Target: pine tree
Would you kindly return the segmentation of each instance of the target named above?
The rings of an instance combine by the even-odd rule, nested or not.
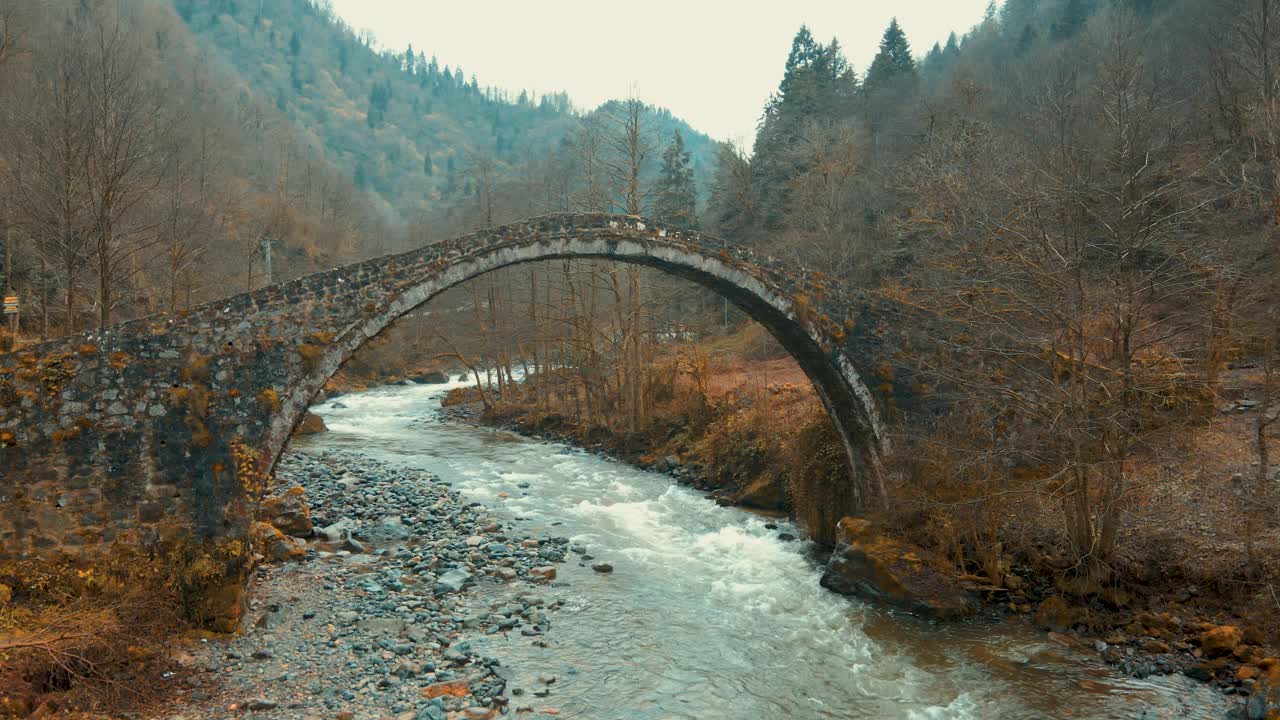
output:
[[[875,57],[867,73],[865,85],[870,89],[879,89],[902,79],[914,79],[916,68],[909,42],[895,17],[886,30],[882,38],[879,51]]]
[[[290,54],[295,58],[300,54],[301,48],[301,43],[299,33],[295,30],[291,36],[289,44]]]
[[[941,45],[935,42],[934,46],[930,50],[927,54],[924,61],[926,66],[935,67],[943,62],[943,51]]]
[[[369,127],[374,128],[378,127],[384,120],[392,92],[389,80],[382,82],[375,82],[370,91],[368,104],[367,119]]]
[[[425,152],[424,155],[424,161],[423,166],[425,175],[429,177],[433,175],[433,164],[431,156],[429,152]]]
[[[680,131],[674,130],[672,142],[662,154],[662,167],[654,189],[655,198],[653,211],[658,219],[683,227],[696,227],[696,197],[692,167],[690,163],[690,154],[686,151]]]
[[[813,92],[814,79],[812,67],[822,54],[822,48],[814,40],[807,26],[802,25],[795,37],[785,67],[783,79],[780,84],[778,93],[773,97],[772,104],[776,109],[789,102],[793,106],[806,102],[801,95],[810,96]]]
[[[757,192],[761,218],[771,227],[780,221],[789,196],[791,180],[808,169],[793,151],[803,127],[814,120],[839,120],[851,114],[858,91],[858,80],[836,41],[825,47],[815,42],[807,28],[802,26],[794,39],[778,92],[771,98],[755,140],[752,164],[754,176],[753,192]]]
[[[943,55],[948,62],[953,62],[959,57],[961,52],[955,32],[951,32],[949,36],[945,47],[943,51]]]

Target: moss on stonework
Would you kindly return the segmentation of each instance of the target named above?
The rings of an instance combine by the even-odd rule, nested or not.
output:
[[[134,543],[118,541],[98,550],[75,554],[64,552],[36,559],[0,561],[0,583],[9,588],[11,597],[0,616],[0,631],[20,632],[29,621],[53,609],[85,603],[110,604],[132,595],[139,588],[146,588],[149,602],[192,625],[222,632],[234,631],[241,615],[242,592],[251,561],[250,545],[244,538],[200,539],[186,533],[164,543]]]

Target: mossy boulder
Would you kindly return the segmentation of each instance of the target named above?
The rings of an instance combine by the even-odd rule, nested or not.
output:
[[[979,606],[978,599],[955,574],[947,571],[945,563],[918,547],[887,535],[866,519],[845,517],[839,524],[836,535],[837,543],[821,581],[823,586],[836,592],[895,607],[926,618],[945,620],[962,618],[974,614]]]
[[[269,562],[277,562],[303,559],[305,551],[293,540],[270,524],[258,521],[254,526],[253,533],[254,545],[258,552]]]
[[[1237,626],[1224,625],[1205,629],[1200,638],[1200,645],[1205,657],[1215,657],[1232,655],[1243,640],[1243,632]]]
[[[268,497],[263,501],[259,514],[260,518],[285,534],[294,537],[311,537],[313,526],[304,488],[300,486],[294,486]]]

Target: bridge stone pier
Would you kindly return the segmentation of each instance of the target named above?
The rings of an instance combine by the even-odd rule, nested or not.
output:
[[[150,317],[0,355],[0,562],[91,550],[113,541],[146,546],[186,538],[217,540],[247,536],[254,498],[312,399],[352,353],[398,318],[447,288],[494,269],[523,262],[560,258],[596,258],[638,263],[698,282],[721,294],[767,328],[796,359],[815,386],[847,448],[854,473],[876,473],[886,444],[877,397],[888,391],[893,379],[875,375],[885,353],[882,305],[815,273],[796,268],[700,233],[678,230],[642,218],[600,214],[563,214],[543,217],[316,274],[204,305],[178,316]]]

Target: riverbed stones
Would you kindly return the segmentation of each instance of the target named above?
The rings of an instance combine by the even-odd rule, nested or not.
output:
[[[920,548],[887,536],[866,519],[844,518],[837,528],[837,543],[821,580],[823,586],[834,591],[893,606],[924,617],[935,619],[955,619],[973,615],[979,606],[976,596],[953,576],[940,569],[946,566],[930,556]]]
[[[539,548],[521,547],[531,537],[501,526],[482,505],[470,503],[426,472],[390,467],[353,452],[326,450],[314,454],[285,454],[276,472],[282,483],[305,486],[317,535],[365,540],[363,552],[350,552],[323,545],[299,563],[260,565],[255,572],[241,634],[197,646],[177,699],[177,709],[189,718],[226,717],[229,707],[280,720],[377,717],[440,720],[462,717],[467,708],[505,708],[509,670],[474,650],[468,639],[490,633],[542,636],[552,627],[547,600],[532,591],[530,570],[550,565],[536,550],[545,546],[562,553],[568,539],[539,537]],[[272,710],[248,711],[245,698],[264,698],[280,705]],[[443,683],[454,690],[428,699],[422,690]],[[512,551],[491,556],[484,547],[498,541]],[[464,540],[473,532],[482,538],[482,546],[470,549]],[[383,533],[390,517],[404,532]],[[265,522],[274,539],[295,543]],[[483,586],[485,600],[478,601],[472,586]],[[442,583],[450,591],[437,594]]]

